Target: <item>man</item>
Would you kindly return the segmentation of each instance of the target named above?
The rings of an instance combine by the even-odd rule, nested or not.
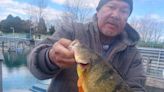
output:
[[[143,66],[141,61],[141,57],[138,51],[135,46],[139,38],[138,34],[131,26],[127,24],[128,17],[129,17],[132,11],[133,5],[133,0],[100,0],[97,8],[97,12],[94,17],[92,22],[85,24],[77,23],[65,25],[61,27],[50,37],[44,40],[37,46],[32,50],[29,56],[28,61],[28,66],[33,75],[40,79],[45,79],[52,78],[52,80],[48,92],[77,92],[77,84],[76,63],[74,57],[73,51],[67,48],[72,41],[72,40],[77,39],[90,48],[94,50],[104,57],[109,63],[111,63],[121,76],[135,92],[145,92],[144,86],[145,80],[145,75],[143,70]]]

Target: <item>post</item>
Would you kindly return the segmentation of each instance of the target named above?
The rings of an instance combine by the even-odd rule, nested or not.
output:
[[[15,32],[14,27],[10,27],[13,31],[13,36],[15,39]]]
[[[13,42],[15,41],[16,42],[15,34],[15,30],[14,27],[10,27],[13,31],[13,40],[12,45],[14,48],[16,52],[17,46],[18,45]]]
[[[3,87],[2,83],[3,85],[2,76],[2,63],[4,60],[3,54],[0,52],[0,92],[4,92],[3,91],[2,85]]]

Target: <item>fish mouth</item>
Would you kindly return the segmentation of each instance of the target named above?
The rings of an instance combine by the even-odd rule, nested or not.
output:
[[[76,63],[79,64],[84,65],[88,65],[90,63],[84,60],[82,60],[78,59],[80,60],[77,59]]]
[[[89,64],[85,64],[79,63],[78,64],[82,69],[84,72],[86,70]]]
[[[79,66],[85,70],[89,64],[89,63],[85,61],[81,61],[76,63],[79,65],[81,65]]]
[[[76,63],[82,65],[82,66],[86,66],[90,63],[83,64],[85,63]]]

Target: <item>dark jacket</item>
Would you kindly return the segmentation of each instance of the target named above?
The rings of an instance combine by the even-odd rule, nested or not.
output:
[[[110,42],[110,49],[106,50],[104,55],[103,45],[100,40],[100,36],[99,31],[97,27],[97,23],[95,19],[94,21],[86,24],[76,23],[72,24],[68,24],[59,28],[52,36],[44,40],[31,51],[28,58],[28,66],[32,74],[39,79],[45,79],[52,78],[52,79],[48,92],[77,92],[77,81],[76,66],[71,67],[73,68],[65,69],[61,69],[57,66],[51,63],[48,56],[48,53],[53,44],[57,41],[62,38],[66,38],[71,40],[78,39],[84,44],[102,55],[108,61],[109,61],[122,77],[129,85],[135,92],[145,92],[144,86],[145,82],[145,75],[142,62],[142,59],[139,52],[135,46],[138,40],[139,40],[139,36],[137,32],[130,26],[127,24],[124,31],[120,35],[115,38],[114,42]]]

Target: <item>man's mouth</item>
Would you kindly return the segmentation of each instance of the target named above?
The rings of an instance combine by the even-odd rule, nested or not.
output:
[[[115,23],[111,22],[106,22],[112,26],[117,27],[119,26]]]

